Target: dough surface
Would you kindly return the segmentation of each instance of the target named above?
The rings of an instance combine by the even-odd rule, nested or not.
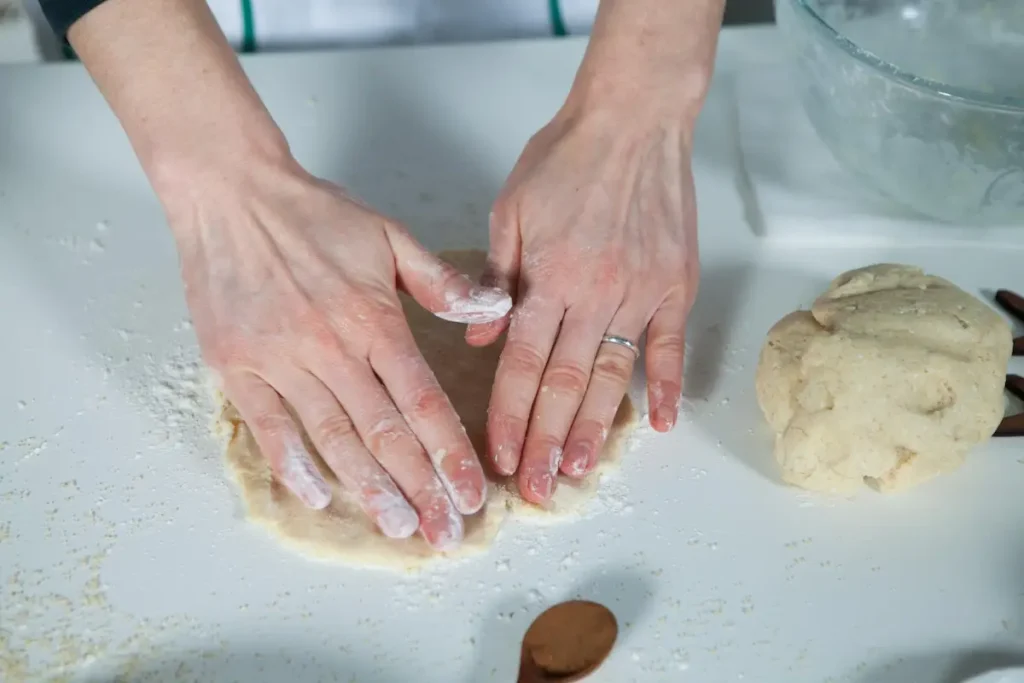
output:
[[[548,508],[540,508],[522,501],[512,480],[505,481],[488,472],[490,482],[488,499],[482,511],[466,519],[465,541],[453,555],[440,555],[431,550],[418,534],[403,540],[388,539],[380,533],[335,478],[307,438],[306,443],[319,468],[333,487],[332,503],[323,511],[310,510],[272,477],[271,472],[252,435],[232,404],[223,399],[218,418],[222,430],[231,436],[226,449],[226,467],[237,484],[249,519],[270,531],[283,544],[313,558],[338,561],[350,565],[413,570],[441,557],[461,556],[481,552],[489,546],[508,517],[522,517],[540,523],[567,519],[580,515],[597,491],[601,477],[617,466],[625,441],[636,425],[636,415],[627,396],[621,404],[596,470],[582,482],[560,476],[556,491]],[[442,321],[403,295],[402,302],[411,327],[422,353],[456,409],[478,454],[485,454],[486,411],[502,342],[480,349],[468,346],[463,339],[465,325]],[[441,257],[472,277],[481,273],[486,255],[479,250],[441,252]]]
[[[756,396],[766,420],[776,434],[775,455],[785,482],[811,490],[848,494],[866,485],[884,492],[908,488],[961,465],[970,449],[990,438],[1004,414],[1003,389],[1012,342],[1009,326],[993,309],[951,283],[910,266],[881,264],[847,272],[836,278],[810,309],[785,315],[769,332],[756,369]]]

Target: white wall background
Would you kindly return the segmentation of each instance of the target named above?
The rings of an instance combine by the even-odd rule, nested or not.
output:
[[[555,31],[549,0],[250,0],[257,51],[411,43],[495,40],[549,36]],[[0,0],[0,62],[31,61],[62,58],[60,47],[46,25],[36,0]],[[599,0],[557,0],[564,28],[571,34],[586,34],[590,30]],[[243,41],[243,21],[242,0],[207,0],[223,30],[236,48],[241,48]]]

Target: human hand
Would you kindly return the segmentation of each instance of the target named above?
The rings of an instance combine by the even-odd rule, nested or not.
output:
[[[192,183],[184,198],[164,202],[178,243],[187,298],[204,358],[221,380],[222,388],[251,429],[275,476],[308,506],[321,509],[330,502],[330,490],[301,441],[300,421],[328,466],[386,536],[404,539],[419,529],[428,543],[437,550],[450,550],[463,539],[463,515],[477,512],[485,502],[486,484],[481,466],[454,410],[423,359],[410,332],[396,292],[398,286],[437,316],[459,322],[485,322],[505,315],[512,305],[507,293],[475,285],[425,250],[401,227],[347,197],[338,187],[314,178],[292,163],[249,166],[243,174]]]
[[[496,376],[488,420],[488,452],[499,472],[510,475],[517,472],[522,497],[539,504],[551,497],[557,472],[580,478],[593,469],[630,380],[635,359],[633,352],[621,345],[601,342],[604,335],[620,336],[637,343],[646,328],[646,369],[651,425],[660,432],[674,427],[680,405],[685,323],[698,289],[698,260],[694,188],[690,165],[690,124],[646,116],[636,108],[614,107],[586,109],[568,107],[530,140],[495,204],[491,219],[489,269],[484,283],[512,292],[517,302],[512,317],[468,328],[466,341],[477,346],[493,342],[508,324],[508,335]]]

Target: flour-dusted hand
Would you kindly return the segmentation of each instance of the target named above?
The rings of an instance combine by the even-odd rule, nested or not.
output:
[[[187,205],[169,211],[178,239],[187,298],[205,360],[220,376],[224,390],[252,431],[277,478],[312,508],[325,507],[331,494],[301,440],[300,422],[330,468],[386,535],[401,539],[419,530],[436,549],[451,549],[463,535],[462,514],[475,513],[485,501],[486,484],[480,464],[454,410],[417,349],[396,294],[396,284],[439,317],[464,322],[492,319],[507,313],[512,301],[503,292],[478,286],[422,248],[403,228],[353,201],[334,186],[313,178],[299,168],[255,167],[244,184],[226,183],[192,195]]]
[[[67,36],[117,114],[167,214],[178,247],[188,302],[204,357],[220,377],[222,388],[251,429],[275,476],[310,508],[329,505],[331,492],[301,438],[305,431],[333,473],[386,535],[400,539],[419,531],[433,548],[452,549],[463,538],[463,514],[475,513],[483,505],[487,489],[482,468],[457,416],[415,344],[398,299],[399,288],[440,317],[462,323],[484,322],[507,314],[512,302],[506,293],[475,285],[426,251],[402,227],[350,199],[339,188],[309,175],[293,158],[285,138],[254,91],[204,0],[107,0],[72,25]]]
[[[559,117],[530,141],[493,210],[491,229],[492,283],[516,292],[517,302],[496,378],[489,419],[489,450],[500,473],[519,472],[521,495],[537,503],[550,497],[558,470],[577,478],[592,470],[631,377],[636,355],[627,346],[602,341],[606,334],[637,342],[648,327],[646,358],[652,426],[666,432],[676,420],[681,390],[684,324],[696,294],[698,269],[694,195],[689,166],[689,142],[681,129],[658,125],[625,127],[614,113],[601,111],[579,117]],[[466,339],[473,344],[489,343],[502,331],[503,321],[469,328]]]
[[[690,160],[693,127],[707,88],[722,5],[720,0],[702,0],[692,3],[665,3],[654,0],[604,0],[588,52],[566,104],[553,120],[530,140],[494,206],[491,221],[490,271],[485,282],[515,293],[517,305],[511,318],[467,329],[469,344],[491,344],[508,324],[508,335],[492,393],[488,429],[488,451],[499,473],[517,473],[521,495],[538,504],[550,499],[558,472],[581,478],[593,469],[630,380],[641,337],[646,330],[646,368],[651,425],[658,431],[669,431],[677,420],[681,394],[685,322],[698,290],[698,263],[695,196]]]
[[[434,548],[450,549],[462,541],[462,514],[473,514],[484,504],[486,488],[483,472],[458,417],[417,349],[398,300],[396,284],[439,317],[466,322],[502,316],[512,304],[505,293],[476,286],[418,245],[403,228],[349,199],[338,188],[313,178],[294,166],[289,172],[260,168],[246,187],[222,187],[195,198],[188,209],[170,217],[176,225],[187,296],[204,357],[222,379],[224,391],[246,421],[278,478],[310,507],[325,507],[330,493],[302,443],[299,420],[327,464],[386,535],[402,539],[419,529]],[[285,401],[294,408],[298,421],[285,409]]]

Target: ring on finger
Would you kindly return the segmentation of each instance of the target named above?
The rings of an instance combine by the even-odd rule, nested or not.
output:
[[[634,342],[624,337],[615,335],[605,334],[600,342],[605,343],[615,344],[626,348],[632,352],[635,359],[639,358],[640,353],[638,345]]]

